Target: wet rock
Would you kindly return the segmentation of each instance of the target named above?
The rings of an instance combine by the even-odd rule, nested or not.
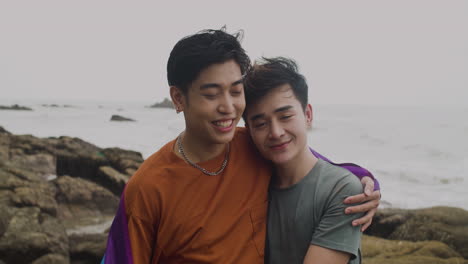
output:
[[[136,120],[129,118],[118,115],[112,115],[110,121],[128,121],[132,122],[136,121]]]

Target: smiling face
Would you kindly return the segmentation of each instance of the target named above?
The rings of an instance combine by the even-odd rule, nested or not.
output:
[[[171,87],[171,95],[173,100],[177,107],[184,112],[186,127],[186,135],[196,139],[199,143],[206,144],[221,144],[229,142],[233,139],[236,127],[241,117],[245,107],[245,101],[243,87],[243,77],[239,66],[234,60],[230,60],[220,64],[214,64],[202,70],[196,79],[191,84],[188,88],[187,94],[183,94],[180,90],[175,87]]]
[[[304,111],[300,103],[294,94],[289,84],[285,84],[273,89],[255,103],[247,107],[247,123],[250,134],[257,148],[264,157],[277,165],[281,165],[290,164],[296,160],[300,160],[300,156],[308,152],[307,141],[307,129],[310,125],[312,120],[312,109],[309,103]]]

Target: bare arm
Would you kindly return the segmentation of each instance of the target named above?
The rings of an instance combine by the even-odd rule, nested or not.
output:
[[[306,264],[346,264],[350,260],[351,254],[343,252],[322,247],[314,245],[310,245],[309,247],[303,263]]]

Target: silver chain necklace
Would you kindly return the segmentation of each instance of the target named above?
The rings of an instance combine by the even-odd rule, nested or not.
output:
[[[181,141],[181,138],[182,132],[177,138],[176,142],[178,147],[178,150],[181,154],[184,159],[187,163],[203,172],[203,173],[211,176],[215,176],[220,174],[225,168],[229,159],[230,146],[229,142],[228,144],[226,153],[225,158],[219,170],[215,172],[211,172],[201,167],[197,164],[189,160],[184,151]]]

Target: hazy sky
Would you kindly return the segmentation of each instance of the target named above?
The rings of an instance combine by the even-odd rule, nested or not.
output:
[[[180,38],[206,28],[219,28],[226,24],[230,33],[242,28],[245,32],[243,45],[253,59],[263,56],[289,56],[297,61],[310,86],[310,98],[313,103],[400,104],[448,104],[467,105],[468,99],[468,0],[443,0],[333,1],[248,1],[125,1],[28,1],[0,0],[0,99],[12,98],[44,99],[53,103],[71,99],[124,100],[154,102],[168,96],[166,76],[166,63],[171,49]]]

